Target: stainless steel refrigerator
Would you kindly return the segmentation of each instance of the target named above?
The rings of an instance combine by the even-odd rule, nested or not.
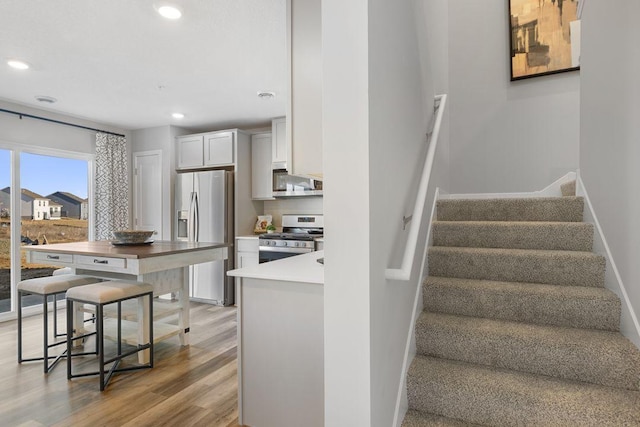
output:
[[[228,259],[194,265],[190,267],[190,298],[218,305],[234,305],[234,280],[226,276],[226,272],[234,267],[234,252],[233,248],[234,230],[234,209],[233,172],[225,170],[206,171],[179,173],[177,177],[175,194],[176,206],[175,239],[180,240],[202,242],[223,242],[229,244]]]

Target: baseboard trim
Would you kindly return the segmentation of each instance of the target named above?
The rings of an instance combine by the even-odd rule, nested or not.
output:
[[[618,295],[622,302],[621,333],[640,348],[640,324],[631,303],[607,242],[602,229],[599,223],[594,209],[589,198],[587,191],[578,170],[576,184],[576,195],[584,198],[585,202],[584,221],[593,223],[595,227],[594,240],[594,252],[604,256],[608,267],[605,271],[605,287]]]
[[[454,194],[442,195],[440,199],[487,199],[510,198],[525,198],[548,197],[558,197],[562,196],[561,187],[562,184],[575,180],[577,176],[575,172],[571,171],[548,186],[541,190],[532,192],[514,193],[480,193]]]
[[[437,201],[441,196],[440,188],[437,187],[434,193],[426,238],[427,242],[424,251],[414,299],[413,310],[406,342],[404,358],[397,394],[396,406],[394,416],[394,427],[401,427],[402,422],[408,409],[408,404],[406,392],[406,384],[408,369],[416,354],[415,333],[415,327],[419,314],[423,311],[422,294],[422,284],[426,278],[425,272],[425,268],[428,264],[428,248],[433,245],[432,229],[431,225],[436,217]]]

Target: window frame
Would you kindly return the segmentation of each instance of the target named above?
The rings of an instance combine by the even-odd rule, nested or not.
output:
[[[79,160],[87,161],[87,177],[88,187],[87,191],[88,205],[88,237],[90,241],[94,239],[95,218],[94,211],[95,177],[95,154],[71,151],[31,145],[22,143],[16,143],[0,140],[0,149],[9,151],[10,167],[10,185],[11,190],[10,203],[10,212],[11,218],[21,218],[21,191],[13,191],[21,188],[20,181],[20,158],[22,153]],[[20,221],[11,221],[10,233],[11,239],[10,251],[11,255],[11,261],[10,265],[11,271],[10,277],[11,295],[11,309],[6,312],[0,313],[0,322],[15,320],[17,316],[17,289],[18,277],[21,271],[20,236]],[[39,306],[23,307],[23,314],[28,315],[42,310]]]

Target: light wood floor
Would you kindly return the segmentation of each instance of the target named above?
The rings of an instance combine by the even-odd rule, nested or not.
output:
[[[237,426],[236,308],[232,307],[218,307],[205,304],[191,303],[191,346],[181,347],[177,336],[156,344],[154,368],[114,376],[105,392],[99,392],[98,377],[84,377],[67,381],[65,360],[61,361],[51,373],[44,375],[42,362],[17,363],[17,351],[16,347],[17,321],[0,323],[0,426],[40,426]],[[26,318],[24,325],[25,337],[25,357],[41,351],[41,316]],[[58,317],[63,321],[63,310]]]

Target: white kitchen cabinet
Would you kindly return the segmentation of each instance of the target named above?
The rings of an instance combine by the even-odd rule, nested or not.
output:
[[[210,133],[203,136],[204,152],[204,166],[220,166],[233,164],[234,160],[233,153],[233,132],[216,132],[214,133]]]
[[[290,151],[288,145],[290,140],[287,139],[286,131],[287,125],[285,117],[272,119],[271,146],[271,161],[273,164],[273,169],[287,169],[287,167],[289,160],[288,156]]]
[[[287,116],[289,120],[287,136],[290,141],[291,153],[287,156],[291,159],[287,169],[292,174],[322,180],[323,174],[322,149],[322,65],[321,0],[288,0],[288,50],[290,61],[290,96]]]
[[[176,138],[177,143],[177,169],[187,169],[201,167],[204,165],[203,135],[189,135]]]
[[[230,165],[234,164],[234,133],[229,131],[215,132],[204,134],[182,136],[177,138],[177,147],[178,169],[189,169]]]
[[[259,240],[257,236],[255,237],[241,237],[236,239],[237,257],[237,263],[236,268],[242,268],[259,264]]]
[[[255,200],[273,200],[272,181],[272,132],[265,132],[252,135],[251,145],[252,167],[252,198]]]

